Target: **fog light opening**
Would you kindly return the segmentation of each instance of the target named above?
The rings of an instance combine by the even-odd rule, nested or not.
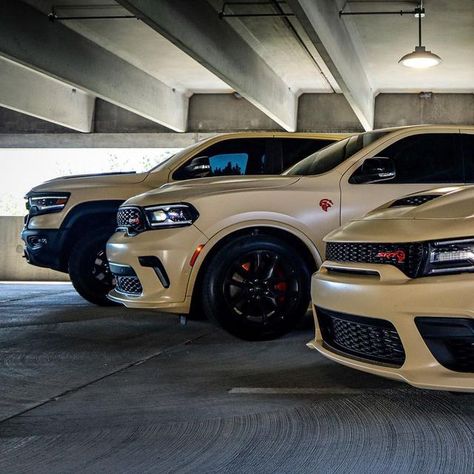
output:
[[[28,243],[32,249],[38,249],[48,244],[47,238],[38,236],[29,236],[28,239]]]

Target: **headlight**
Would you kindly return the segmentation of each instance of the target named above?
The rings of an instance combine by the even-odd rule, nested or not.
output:
[[[189,204],[180,204],[174,204],[154,206],[144,208],[147,221],[151,228],[166,227],[174,227],[191,225],[199,216],[197,210]]]
[[[474,239],[460,239],[459,240],[432,242],[429,245],[429,253],[425,273],[427,275],[467,272],[474,272]]]
[[[70,193],[59,193],[57,194],[31,195],[27,196],[27,204],[26,206],[29,211],[31,215],[36,215],[49,213],[60,212],[65,206],[69,198]]]

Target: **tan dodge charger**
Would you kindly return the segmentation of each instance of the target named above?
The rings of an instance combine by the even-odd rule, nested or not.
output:
[[[331,359],[351,367],[375,374],[404,381],[421,388],[474,392],[474,186],[435,189],[395,200],[327,236],[327,259],[312,280],[312,294],[316,327],[316,337],[309,345]]]
[[[321,265],[325,247],[322,237],[349,219],[362,215],[388,201],[410,193],[432,188],[438,183],[459,184],[474,182],[472,159],[474,127],[440,126],[416,126],[372,131],[352,136],[320,150],[289,169],[283,176],[264,177],[212,178],[171,184],[129,199],[118,211],[118,230],[108,242],[107,255],[118,286],[110,294],[111,300],[136,308],[148,308],[185,314],[200,306],[209,318],[237,336],[249,339],[274,338],[290,330],[307,310],[310,298],[310,275]]]

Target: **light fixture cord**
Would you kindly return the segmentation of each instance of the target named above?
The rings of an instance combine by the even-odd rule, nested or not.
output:
[[[421,48],[422,44],[422,18],[421,9],[418,15],[419,31],[419,45]]]

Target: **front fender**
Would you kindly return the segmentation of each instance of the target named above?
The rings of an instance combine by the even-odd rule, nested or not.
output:
[[[313,257],[318,269],[322,263],[321,253],[311,239],[299,229],[281,221],[267,220],[248,220],[222,228],[213,234],[203,248],[192,269],[188,282],[186,294],[188,296],[192,295],[200,271],[206,259],[215,247],[225,238],[234,233],[245,231],[247,229],[264,228],[274,229],[280,231],[286,232],[299,239],[306,247]]]

